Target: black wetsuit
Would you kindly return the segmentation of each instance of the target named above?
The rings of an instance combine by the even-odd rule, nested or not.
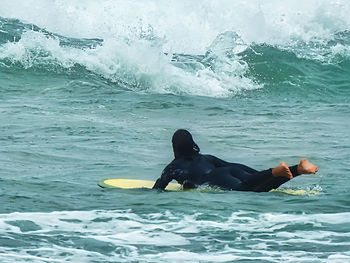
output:
[[[184,157],[176,158],[164,169],[160,178],[158,179],[153,187],[155,189],[164,189],[170,181],[175,180],[186,188],[192,188],[206,183],[210,185],[214,185],[226,190],[250,191],[261,192],[266,192],[276,188],[291,179],[284,177],[272,177],[272,169],[258,171],[242,164],[226,162],[214,156],[197,153],[188,158]],[[294,178],[298,175],[297,170],[297,166],[291,166],[290,169]]]

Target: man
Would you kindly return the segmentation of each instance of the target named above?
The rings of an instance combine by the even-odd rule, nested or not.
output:
[[[258,171],[242,164],[226,162],[212,155],[199,154],[200,150],[197,144],[193,140],[192,135],[186,130],[180,129],[175,132],[172,138],[172,143],[175,159],[168,165],[164,169],[161,176],[154,185],[152,189],[164,189],[170,181],[175,180],[182,184],[184,189],[196,188],[198,185],[207,184],[217,186],[225,190],[265,192],[277,188],[284,183],[297,176],[303,174],[313,174],[318,171],[318,167],[310,162],[305,158],[301,159],[299,164],[294,166],[288,167],[286,163],[282,162],[274,168],[261,171]]]

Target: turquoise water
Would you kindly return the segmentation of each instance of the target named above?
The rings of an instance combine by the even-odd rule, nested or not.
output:
[[[350,170],[348,163],[350,156],[350,34],[349,3],[345,1],[271,1],[267,3],[255,1],[202,1],[201,5],[193,1],[98,1],[13,1],[0,5],[0,262],[343,262],[350,261]],[[97,182],[105,178],[128,178],[156,180],[166,164],[172,160],[171,137],[177,128],[189,128],[203,153],[213,154],[225,160],[243,163],[258,169],[273,167],[283,160],[292,166],[305,156],[320,167],[318,174],[301,176],[283,185],[281,189],[306,190],[304,195],[292,195],[281,192],[259,193],[233,192],[204,189],[187,192],[161,192],[150,190],[99,189]]]

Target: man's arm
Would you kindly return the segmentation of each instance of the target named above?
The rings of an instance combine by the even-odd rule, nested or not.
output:
[[[171,171],[170,165],[168,165],[163,171],[160,177],[160,178],[157,179],[153,187],[153,189],[160,189],[164,190],[169,183],[173,178]]]

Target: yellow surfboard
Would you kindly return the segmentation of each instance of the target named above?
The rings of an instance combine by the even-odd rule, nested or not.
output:
[[[106,179],[99,182],[98,185],[103,188],[113,188],[130,189],[134,189],[143,188],[152,189],[153,186],[155,182],[153,181],[147,180],[127,179]],[[177,183],[169,183],[165,190],[174,191],[178,191],[182,190],[181,185]]]
[[[314,190],[308,190],[296,189],[298,190],[292,189],[273,189],[269,191],[272,192],[277,192],[292,195],[314,195],[322,193],[320,192],[322,191]]]
[[[105,179],[98,182],[98,185],[103,188],[108,188],[131,189],[140,189],[144,188],[148,189],[152,189],[155,182],[149,180],[127,179],[123,179],[119,178],[117,179]],[[321,192],[317,190],[309,190],[279,189],[274,189],[269,192],[277,192],[286,194],[291,195],[311,195],[320,194]],[[177,183],[169,183],[165,190],[172,191],[181,191],[183,190],[181,185]],[[197,190],[207,192],[212,192],[223,191],[215,187],[205,186],[207,187],[197,189]]]

